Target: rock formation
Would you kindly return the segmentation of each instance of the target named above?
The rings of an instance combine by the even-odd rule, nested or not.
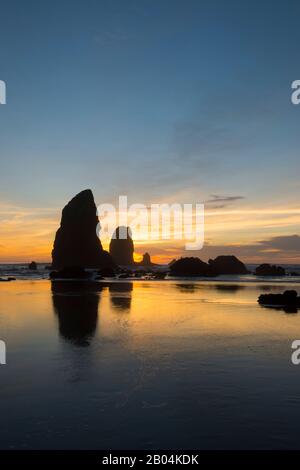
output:
[[[28,269],[31,270],[37,270],[37,263],[34,261],[33,261],[28,265]]]
[[[215,276],[228,274],[235,275],[247,274],[248,271],[244,264],[234,256],[219,256],[213,260],[211,258],[207,264],[198,258],[193,257],[182,258],[169,264],[170,274],[178,276]]]
[[[116,273],[115,269],[112,267],[106,267],[104,268],[103,268],[98,271],[98,275],[101,277],[105,278],[106,277],[115,277]]]
[[[60,227],[57,231],[52,252],[52,264],[53,268],[58,269],[75,266],[79,266],[83,268],[99,268],[113,265],[113,261],[108,253],[104,251],[96,232],[96,228],[99,222],[97,215],[96,208],[92,191],[88,189],[81,192],[74,197],[63,209],[62,214]]]
[[[49,277],[50,275],[50,279],[87,279],[91,278],[91,273],[87,271],[83,268],[74,266],[75,267],[67,267],[62,269],[58,271],[54,271],[50,272]]]
[[[297,311],[298,308],[300,308],[300,297],[297,296],[297,292],[293,290],[287,290],[282,294],[261,294],[258,299],[258,303],[264,306],[268,307],[272,307],[279,308],[281,307],[286,309],[286,311]]]
[[[131,237],[131,232],[129,227],[118,227],[114,233],[110,243],[109,250],[111,256],[114,261],[117,265],[123,265],[125,266],[134,264],[133,256],[134,250],[134,246],[133,241]]]
[[[170,276],[189,276],[191,277],[196,276],[209,276],[213,275],[211,268],[209,265],[198,258],[194,257],[187,257],[185,258],[181,258],[173,263],[170,267]]]
[[[151,258],[149,254],[150,253],[145,253],[143,256],[143,258],[141,262],[139,263],[143,266],[150,266],[152,265]]]
[[[285,269],[279,266],[267,264],[262,264],[256,268],[255,273],[256,275],[261,276],[283,276],[286,274]]]
[[[216,275],[240,275],[247,274],[248,271],[244,264],[234,256],[219,256],[213,260],[211,258],[208,262],[212,269]]]

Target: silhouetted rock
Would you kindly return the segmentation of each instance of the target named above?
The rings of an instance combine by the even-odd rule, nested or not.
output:
[[[85,268],[99,268],[114,265],[110,256],[102,247],[96,232],[96,228],[99,222],[97,215],[95,202],[93,196],[92,191],[88,189],[81,192],[74,197],[63,209],[60,228],[57,230],[52,253],[52,265],[54,269],[59,269],[71,266],[81,266]]]
[[[31,270],[37,270],[37,263],[34,261],[33,261],[28,265],[28,269]]]
[[[145,253],[143,256],[143,258],[140,264],[143,266],[151,266],[152,264],[151,259],[149,253]]]
[[[140,271],[136,271],[133,275],[135,278],[139,278],[143,277],[146,273],[146,271],[144,270],[138,270]]]
[[[133,256],[134,250],[134,246],[133,241],[131,237],[131,232],[129,227],[118,227],[114,233],[110,243],[109,250],[111,256],[114,261],[117,265],[123,265],[125,266],[134,264]]]
[[[115,272],[114,268],[110,267],[106,267],[104,268],[103,268],[98,271],[98,275],[102,277],[115,277]]]
[[[8,277],[6,278],[0,278],[0,282],[8,282],[16,280],[16,278],[12,277]]]
[[[286,274],[285,269],[279,266],[267,264],[262,264],[256,268],[255,273],[256,275],[261,276],[283,276]]]
[[[239,259],[234,256],[219,256],[213,260],[211,258],[208,262],[214,272],[218,275],[241,275],[249,273],[246,267]]]
[[[125,273],[121,273],[120,275],[119,273],[118,279],[128,279],[128,277],[131,277],[129,275]]]
[[[165,279],[165,278],[167,274],[166,272],[158,272],[154,273],[154,279],[161,280]]]
[[[91,274],[86,271],[82,268],[80,267],[75,266],[71,267],[67,267],[62,269],[62,270],[50,272],[49,277],[50,275],[50,279],[87,279],[91,278]]]
[[[175,262],[170,266],[170,275],[175,276],[210,276],[214,274],[210,266],[198,258],[194,257],[187,257],[185,258],[181,258]]]
[[[293,312],[296,309],[300,307],[300,297],[297,296],[297,292],[294,290],[288,290],[281,294],[261,294],[258,299],[258,303],[264,306],[269,307],[280,307],[291,308]]]

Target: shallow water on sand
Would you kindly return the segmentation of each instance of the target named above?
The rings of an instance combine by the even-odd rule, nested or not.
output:
[[[0,447],[8,449],[158,449],[243,449],[300,448],[300,367],[291,364],[291,342],[300,338],[300,315],[261,307],[256,303],[260,292],[283,292],[286,286],[269,283],[237,283],[178,281],[149,282],[145,281],[104,283],[76,288],[71,284],[52,284],[45,280],[29,280],[0,284],[0,338],[7,343],[7,364],[0,367]],[[300,284],[293,286],[300,292]]]

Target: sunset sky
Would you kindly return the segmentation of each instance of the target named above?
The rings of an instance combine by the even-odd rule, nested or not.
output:
[[[127,195],[129,203],[205,203],[205,247],[197,252],[184,252],[184,241],[139,241],[136,245],[136,253],[150,252],[155,262],[167,262],[176,257],[196,255],[205,260],[220,254],[235,254],[246,262],[277,262],[300,263],[300,209],[299,192],[300,106],[291,105],[291,83],[300,78],[299,54],[300,32],[299,24],[300,4],[296,0],[279,4],[273,1],[192,0],[78,1],[55,0],[48,3],[30,0],[19,2],[12,0],[1,5],[0,53],[0,77],[7,85],[7,104],[0,107],[1,164],[0,171],[0,262],[49,261],[55,232],[59,225],[61,209],[75,194],[86,188],[92,188],[96,203],[118,203],[118,195]]]

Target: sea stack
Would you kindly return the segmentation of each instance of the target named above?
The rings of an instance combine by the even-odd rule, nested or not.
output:
[[[230,256],[222,255],[224,256],[217,256],[214,260],[210,259],[208,262],[213,272],[217,275],[241,275],[248,274],[248,271],[246,267],[243,262],[242,262],[236,257],[232,255]]]
[[[60,227],[56,233],[52,254],[52,267],[55,269],[60,269],[68,267],[79,266],[83,268],[100,268],[113,265],[113,262],[109,254],[103,250],[101,243],[97,235],[96,230],[99,221],[97,215],[97,211],[92,191],[88,189],[78,194],[63,208]]]
[[[143,258],[140,264],[143,266],[151,266],[152,264],[150,254],[146,252],[143,256]]]
[[[185,257],[179,259],[170,265],[169,266],[171,275],[174,276],[195,277],[196,276],[212,276],[212,271],[210,266],[206,263],[196,257]]]
[[[286,273],[284,268],[280,266],[273,265],[267,264],[262,264],[258,266],[255,271],[255,274],[259,276],[285,276]]]
[[[34,261],[33,261],[28,265],[28,269],[31,270],[37,270],[37,263]]]
[[[129,227],[118,227],[115,231],[112,238],[110,243],[109,250],[111,256],[113,260],[117,265],[121,265],[126,266],[135,264],[134,263],[133,255],[134,251],[134,246],[133,241],[131,237],[131,231]]]

